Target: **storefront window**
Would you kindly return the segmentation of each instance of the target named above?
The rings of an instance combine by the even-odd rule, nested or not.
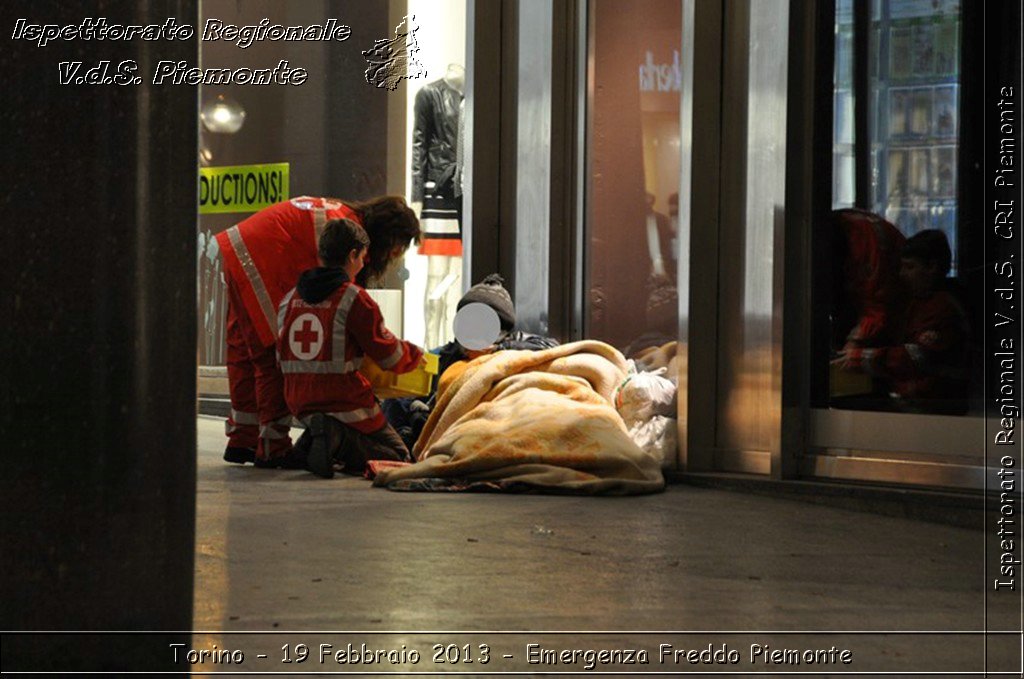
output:
[[[871,0],[860,31],[854,0],[836,0],[835,39],[832,214],[827,233],[817,234],[831,243],[829,263],[832,286],[829,324],[831,356],[828,402],[832,407],[950,415],[967,413],[971,406],[971,367],[974,342],[973,319],[975,315],[963,276],[962,238],[968,237],[958,220],[958,182],[961,28],[961,7],[959,1]],[[868,130],[868,143],[858,144],[857,130]],[[858,96],[867,104],[857,107]]]
[[[405,338],[431,349],[451,340],[455,307],[463,292],[461,227],[462,213],[463,142],[466,24],[466,4],[464,0],[409,0],[407,9],[419,26],[417,59],[424,65],[425,77],[407,80],[406,146],[409,150],[406,195],[420,213],[422,227],[427,237],[418,250],[407,254],[405,262],[409,277],[405,284]]]
[[[867,94],[871,168],[870,209],[895,224],[907,238],[924,229],[938,229],[945,233],[953,252],[952,276],[957,273],[956,174],[958,135],[960,24],[960,1],[924,2],[917,0],[872,0],[868,51],[870,88]],[[854,74],[853,0],[838,0],[836,10],[834,166],[833,203],[836,208],[854,205]]]
[[[428,238],[420,248],[412,247],[373,291],[390,330],[417,344],[438,345],[451,338],[453,309],[461,293],[461,171],[460,142],[466,38],[465,1],[416,0],[367,3],[267,3],[203,0],[201,25],[212,19],[224,26],[324,27],[326,37],[318,40],[275,40],[258,36],[243,48],[237,39],[203,40],[201,59],[203,69],[272,69],[280,63],[306,73],[301,84],[206,83],[201,86],[200,147],[199,289],[200,366],[225,366],[225,288],[215,236],[269,204],[306,195],[356,201],[387,194],[401,194],[418,213]],[[225,390],[201,379],[201,391]],[[251,195],[236,196],[240,180]]]
[[[585,308],[586,335],[615,345],[629,357],[640,357],[672,343],[678,335],[677,227],[680,162],[681,8],[676,0],[600,0],[590,3],[590,73],[592,101],[588,117],[589,141],[585,281],[588,292]]]

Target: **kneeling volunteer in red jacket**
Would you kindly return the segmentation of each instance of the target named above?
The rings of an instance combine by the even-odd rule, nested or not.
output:
[[[256,462],[257,466],[272,467],[288,465],[291,442],[288,434],[291,417],[284,400],[281,372],[276,360],[277,308],[302,271],[317,266],[317,245],[328,220],[346,217],[362,225],[370,237],[368,261],[357,282],[364,287],[370,279],[382,275],[389,262],[403,253],[412,241],[419,242],[420,230],[417,218],[401,196],[384,196],[353,204],[335,199],[303,196],[279,203],[259,212],[217,235],[227,286],[227,364],[232,411],[227,422],[228,445],[223,458],[232,463]]]
[[[357,281],[371,241],[362,227],[347,218],[328,222],[320,239],[318,251],[322,266],[302,272],[296,287],[285,296],[279,308],[278,354],[284,379],[284,394],[290,412],[306,424],[312,439],[308,453],[307,467],[320,476],[331,478],[336,456],[346,472],[361,473],[367,460],[379,459],[407,461],[410,453],[394,429],[386,421],[367,379],[357,370],[365,354],[385,369],[398,373],[409,372],[422,361],[423,350],[394,336],[384,325],[380,308]]]

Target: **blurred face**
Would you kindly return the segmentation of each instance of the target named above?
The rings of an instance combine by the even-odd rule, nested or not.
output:
[[[354,280],[359,272],[363,269],[368,252],[368,248],[352,249],[343,267],[350,280]]]
[[[916,297],[925,296],[933,290],[937,283],[937,265],[928,263],[916,258],[901,258],[900,278],[912,295]]]
[[[493,352],[496,344],[503,336],[498,315],[494,309],[486,304],[477,302],[470,302],[457,311],[453,323],[455,339],[471,359],[484,354]]]

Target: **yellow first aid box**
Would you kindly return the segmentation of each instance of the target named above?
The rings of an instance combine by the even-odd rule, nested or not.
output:
[[[359,370],[370,382],[375,395],[381,398],[393,398],[423,396],[430,393],[431,381],[438,374],[439,366],[439,355],[428,353],[424,355],[426,363],[407,373],[397,374],[381,369],[369,356],[364,356],[361,366]]]

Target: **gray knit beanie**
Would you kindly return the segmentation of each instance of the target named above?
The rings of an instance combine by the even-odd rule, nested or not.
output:
[[[515,309],[510,294],[503,286],[504,280],[500,275],[495,273],[485,277],[482,282],[471,287],[458,303],[457,310],[471,303],[483,303],[493,308],[498,315],[502,329],[507,332],[513,329],[516,320]]]

